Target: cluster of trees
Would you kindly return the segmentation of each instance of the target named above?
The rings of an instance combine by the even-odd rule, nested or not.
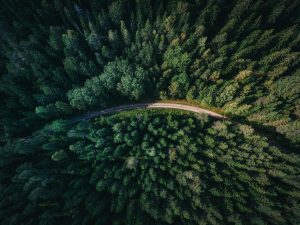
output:
[[[125,101],[133,101],[146,99],[187,99],[196,101],[204,105],[221,108],[226,114],[238,116],[266,127],[271,127],[294,143],[299,144],[299,76],[299,48],[300,44],[299,27],[300,1],[280,0],[263,1],[235,0],[231,2],[198,0],[183,1],[141,0],[130,1],[120,0],[109,1],[103,0],[76,1],[66,0],[43,1],[33,0],[26,2],[17,0],[3,1],[0,22],[1,31],[0,39],[1,71],[0,94],[4,102],[1,106],[1,140],[31,132],[49,120],[64,117],[75,111],[103,107]]]
[[[286,153],[255,132],[250,126],[215,120],[190,114],[179,114],[172,111],[147,111],[137,110],[132,112],[103,117],[90,121],[79,122],[75,127],[65,120],[55,121],[26,139],[19,140],[0,149],[1,183],[5,184],[0,193],[0,224],[161,224],[291,224],[299,224],[300,220],[299,171],[299,155],[292,153]]]
[[[103,73],[99,76],[90,79],[85,82],[84,87],[76,88],[68,92],[68,96],[71,105],[80,109],[86,109],[92,106],[100,108],[107,106],[110,99],[117,99],[114,103],[121,102],[127,99],[132,100],[136,100],[140,99],[145,96],[147,82],[149,74],[141,67],[137,66],[135,69],[127,60],[117,59],[112,62],[109,62],[104,68]]]

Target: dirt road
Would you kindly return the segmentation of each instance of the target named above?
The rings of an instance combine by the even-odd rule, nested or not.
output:
[[[135,104],[129,104],[113,107],[98,111],[84,113],[84,114],[77,116],[71,119],[71,123],[75,123],[83,120],[87,120],[95,117],[103,115],[108,114],[135,109],[151,108],[168,109],[176,109],[181,110],[188,111],[200,114],[206,114],[213,117],[226,119],[226,117],[220,114],[204,109],[199,107],[186,105],[182,104],[172,103],[139,103]]]

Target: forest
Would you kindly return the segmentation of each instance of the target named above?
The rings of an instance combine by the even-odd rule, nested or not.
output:
[[[272,224],[295,225],[300,224],[300,102],[300,1],[294,0],[87,0],[0,0],[0,225],[66,224],[129,225],[149,224],[202,225],[236,224],[267,225]],[[143,109],[117,113],[75,123],[70,122],[73,116],[122,104],[169,100],[191,102],[196,105],[220,112],[229,119],[217,119],[209,116],[175,110]]]

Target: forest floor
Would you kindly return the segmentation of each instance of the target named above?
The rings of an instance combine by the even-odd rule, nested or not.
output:
[[[108,108],[101,110],[92,112],[88,112],[77,116],[71,119],[71,123],[75,123],[84,120],[90,119],[99,116],[114,113],[131,110],[136,109],[158,108],[161,109],[174,109],[188,111],[200,114],[206,114],[208,115],[216,118],[227,119],[227,117],[215,112],[202,108],[198,106],[190,105],[179,103],[156,102],[155,102],[151,102],[153,103],[146,103],[126,104],[122,105]]]

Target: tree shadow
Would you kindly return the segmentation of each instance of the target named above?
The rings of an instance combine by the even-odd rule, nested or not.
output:
[[[277,147],[278,147],[285,150],[285,151],[295,153],[299,153],[299,144],[294,143],[289,139],[282,134],[276,131],[276,128],[272,126],[268,126],[260,124],[256,122],[250,121],[245,118],[241,116],[233,115],[229,115],[228,118],[231,122],[238,124],[243,124],[251,126],[257,133],[262,135],[263,136],[267,137],[269,142]]]

